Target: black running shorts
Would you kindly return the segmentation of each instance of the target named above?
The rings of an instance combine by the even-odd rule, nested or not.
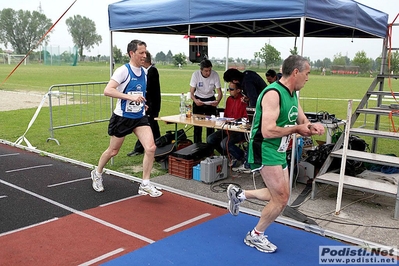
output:
[[[119,138],[124,137],[129,134],[131,134],[136,127],[145,126],[150,126],[147,116],[143,116],[143,117],[139,119],[135,119],[125,118],[117,115],[113,113],[110,119],[108,129],[108,133],[110,136],[114,136]]]

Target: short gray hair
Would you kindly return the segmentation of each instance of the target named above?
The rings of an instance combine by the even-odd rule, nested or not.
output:
[[[305,70],[306,68],[306,64],[309,64],[309,62],[306,58],[299,55],[290,55],[289,57],[284,60],[282,67],[282,72],[283,76],[290,76],[295,69],[297,69],[301,72]]]

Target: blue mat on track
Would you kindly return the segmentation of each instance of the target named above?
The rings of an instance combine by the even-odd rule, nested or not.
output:
[[[319,265],[319,245],[344,245],[343,243],[305,231],[276,223],[274,223],[267,229],[266,233],[268,237],[278,248],[277,252],[273,253],[263,253],[246,245],[243,240],[247,232],[255,226],[259,218],[241,213],[236,217],[227,214],[209,221],[161,240],[113,260],[106,263],[103,265],[157,265],[161,266],[170,265],[263,265]]]

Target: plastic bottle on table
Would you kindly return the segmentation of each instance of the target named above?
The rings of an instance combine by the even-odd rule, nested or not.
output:
[[[184,93],[181,93],[180,100],[180,115],[182,116],[186,116],[186,109],[185,100]]]
[[[192,103],[188,92],[187,98],[185,103],[186,111],[186,118],[191,118],[192,114]]]

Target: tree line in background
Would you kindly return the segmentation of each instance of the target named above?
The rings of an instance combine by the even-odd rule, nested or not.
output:
[[[357,69],[355,74],[367,74],[371,71],[378,71],[381,65],[381,56],[375,59],[369,58],[364,50],[356,52],[354,59],[350,59],[348,56],[344,56],[340,53],[336,54],[333,59],[328,58],[320,59],[313,61],[309,58],[307,58],[311,64],[312,68],[320,69],[328,69],[331,71],[335,69]],[[231,56],[228,60],[230,66],[241,65],[245,67],[255,67],[259,68],[263,67],[267,68],[274,68],[278,70],[284,59],[281,58],[281,53],[276,48],[269,44],[265,44],[259,52],[254,52],[254,59],[232,58]],[[152,60],[158,64],[172,64],[176,66],[180,65],[183,66],[188,64],[187,56],[183,53],[179,53],[174,56],[170,50],[166,54],[162,51],[151,55],[153,56]],[[126,63],[130,61],[127,55],[122,53],[120,49],[115,45],[113,48],[113,56],[116,63]],[[390,72],[397,73],[399,72],[399,51],[394,51],[391,56]],[[209,59],[215,64],[225,65],[226,58],[217,58],[213,57]],[[297,54],[297,48],[290,49],[290,54]]]
[[[11,47],[15,54],[25,54],[32,50],[29,59],[39,61],[47,56],[52,56],[50,51],[44,50],[38,51],[37,45],[39,41],[52,25],[52,22],[41,11],[28,11],[20,10],[16,11],[10,8],[0,10],[0,41],[6,48]],[[89,51],[102,42],[102,37],[96,33],[96,27],[95,22],[86,17],[75,15],[66,20],[67,29],[78,52],[79,60],[94,61],[109,61],[109,56],[103,55],[92,56],[87,58],[83,53],[84,49]],[[363,50],[356,53],[353,59],[348,58],[340,53],[336,54],[333,59],[327,58],[312,61],[308,58],[313,68],[321,69],[323,68],[331,70],[338,67],[356,67],[360,73],[368,73],[371,71],[379,70],[381,63],[381,56],[375,59],[367,57],[366,53]],[[259,52],[255,52],[253,59],[234,58],[228,58],[229,64],[239,64],[245,67],[252,67],[279,68],[283,60],[281,57],[281,52],[269,44],[265,44]],[[163,51],[152,54],[154,62],[158,64],[170,64],[183,66],[189,63],[187,57],[183,52],[173,55],[170,50],[165,54]],[[130,62],[127,54],[122,52],[118,47],[114,46],[112,50],[115,63],[123,63]],[[399,73],[399,51],[392,52],[390,72]],[[65,51],[61,55],[57,55],[59,59],[64,62],[70,62],[74,56],[72,51]],[[208,58],[217,64],[224,64],[227,58],[213,58]],[[49,42],[52,33],[44,37],[42,45],[46,46]],[[297,47],[290,48],[290,54],[298,54]],[[0,53],[4,52],[0,48]]]
[[[36,11],[19,10],[17,11],[10,8],[0,10],[0,43],[4,45],[6,49],[9,47],[13,49],[15,54],[26,54],[32,50],[38,49],[38,43],[48,30],[53,24],[51,20],[46,17],[43,13]],[[84,60],[84,49],[90,51],[95,45],[99,45],[102,41],[102,37],[96,33],[96,26],[94,22],[88,18],[77,15],[72,16],[74,17],[69,17],[66,21],[67,28],[74,44],[77,48],[81,60]],[[43,45],[47,45],[51,37],[51,33],[43,38]]]

